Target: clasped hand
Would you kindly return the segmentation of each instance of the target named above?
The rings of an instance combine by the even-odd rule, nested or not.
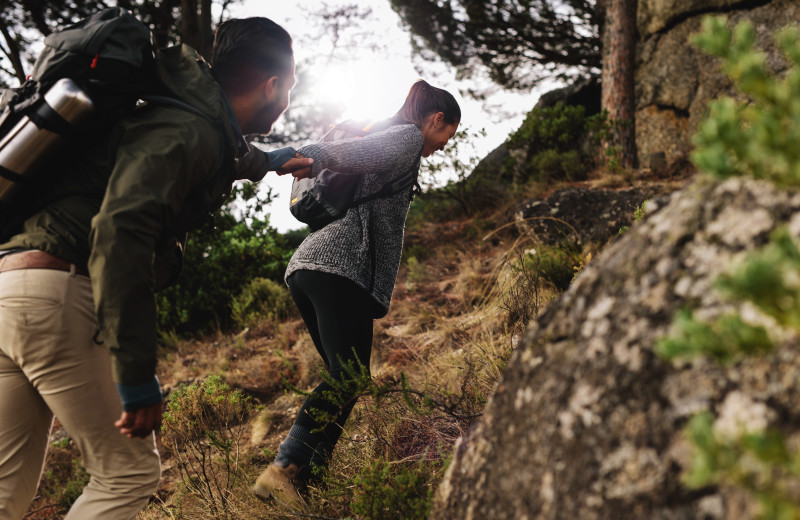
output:
[[[294,177],[298,179],[309,177],[311,176],[311,166],[314,161],[312,158],[305,158],[299,152],[296,153],[294,158],[288,160],[279,168],[275,171],[280,175],[284,175],[289,173]]]

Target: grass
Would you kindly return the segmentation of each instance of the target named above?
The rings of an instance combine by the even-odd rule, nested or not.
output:
[[[479,418],[527,324],[560,292],[540,263],[525,261],[525,251],[538,247],[533,237],[518,236],[512,227],[501,228],[503,207],[493,214],[447,221],[421,221],[410,230],[389,316],[375,322],[372,363],[373,385],[356,405],[321,484],[308,489],[308,500],[317,518],[426,518],[433,492],[444,475],[456,440]],[[302,402],[302,397],[288,390],[284,382],[307,392],[320,382],[320,360],[301,320],[294,313],[278,316],[266,314],[261,321],[249,313],[240,330],[199,340],[181,341],[171,336],[163,336],[158,375],[170,394],[186,396],[179,390],[217,375],[221,383],[251,399],[260,410],[249,415],[237,427],[236,477],[223,492],[224,501],[204,496],[191,486],[197,481],[186,474],[187,453],[182,451],[180,439],[162,435],[169,447],[161,452],[164,471],[161,487],[139,520],[240,518],[296,518],[274,502],[257,500],[247,488],[273,459]],[[214,440],[194,438],[196,454]],[[62,465],[73,474],[72,457]],[[526,188],[541,196],[540,185]]]
[[[476,229],[462,223],[425,228],[419,233],[420,241],[411,245],[417,254],[408,256],[401,269],[390,315],[376,322],[372,369],[374,388],[358,402],[334,454],[329,471],[320,485],[308,489],[312,512],[322,518],[426,518],[434,490],[444,474],[456,439],[478,418],[512,352],[514,330],[508,327],[502,304],[504,281],[508,276],[507,240],[502,239],[491,245],[479,239],[488,226]],[[272,317],[251,325],[245,335],[217,336],[213,341],[180,343],[169,350],[170,358],[161,360],[162,380],[174,383],[197,381],[210,374],[220,374],[228,385],[246,391],[265,407],[246,425],[252,442],[241,442],[241,456],[253,477],[272,460],[302,400],[293,394],[284,394],[281,376],[300,389],[311,389],[319,380],[319,359],[300,319],[279,320]],[[140,518],[210,518],[207,501],[188,490],[174,469],[169,472],[172,492],[162,494]],[[287,513],[272,501],[252,503],[227,503],[230,518],[288,518]],[[431,246],[445,241],[430,231],[451,228],[446,247]],[[164,466],[174,465],[169,454]],[[243,488],[230,494],[249,493]]]

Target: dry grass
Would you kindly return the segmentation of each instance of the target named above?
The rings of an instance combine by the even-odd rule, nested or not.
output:
[[[509,252],[516,244],[501,232],[488,242],[479,239],[494,228],[490,222],[457,221],[427,224],[413,233],[408,245],[426,253],[410,264],[402,265],[390,315],[375,323],[372,374],[378,391],[361,399],[348,422],[322,486],[309,488],[309,502],[319,518],[337,518],[358,517],[389,518],[418,518],[424,508],[427,490],[433,489],[441,478],[456,439],[479,417],[513,349],[515,331],[507,325],[508,318],[502,304],[514,277],[509,267]],[[264,320],[237,334],[219,334],[207,340],[173,341],[166,338],[159,365],[159,377],[169,391],[216,374],[254,399],[263,407],[248,423],[241,456],[250,483],[271,462],[303,399],[285,390],[284,379],[301,389],[312,389],[319,381],[320,360],[301,320],[295,318],[284,321]],[[139,519],[150,520],[173,518],[215,520],[205,504],[182,485],[175,458],[163,451],[164,476],[161,487]],[[297,518],[273,502],[257,500],[242,482],[232,493],[227,518]],[[373,484],[377,477],[390,479],[393,496],[383,495]],[[397,511],[388,516],[375,511]]]

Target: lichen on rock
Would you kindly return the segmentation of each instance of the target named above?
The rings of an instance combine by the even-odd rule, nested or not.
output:
[[[608,247],[589,264],[566,292],[548,306],[522,339],[476,428],[462,439],[437,497],[431,519],[514,519],[741,518],[735,511],[755,512],[753,499],[730,487],[689,489],[680,482],[691,458],[683,429],[694,414],[708,410],[718,417],[717,429],[730,432],[743,422],[750,428],[774,427],[800,438],[796,417],[800,416],[800,361],[796,334],[783,334],[781,345],[772,353],[722,366],[704,359],[671,363],[654,353],[654,344],[669,332],[674,314],[684,307],[696,308],[700,315],[711,317],[745,306],[729,302],[715,289],[714,279],[767,240],[773,229],[789,221],[796,238],[800,220],[800,198],[797,193],[778,190],[768,183],[740,179],[717,182],[700,179],[681,190]],[[735,224],[749,218],[753,226]]]

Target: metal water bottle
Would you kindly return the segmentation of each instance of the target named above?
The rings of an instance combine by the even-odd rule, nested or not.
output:
[[[58,149],[58,145],[64,140],[64,135],[85,120],[94,111],[94,105],[86,93],[72,80],[64,78],[59,80],[45,93],[43,103],[30,114],[22,117],[7,135],[0,137],[0,203],[9,201],[27,175],[31,174],[48,156]]]

